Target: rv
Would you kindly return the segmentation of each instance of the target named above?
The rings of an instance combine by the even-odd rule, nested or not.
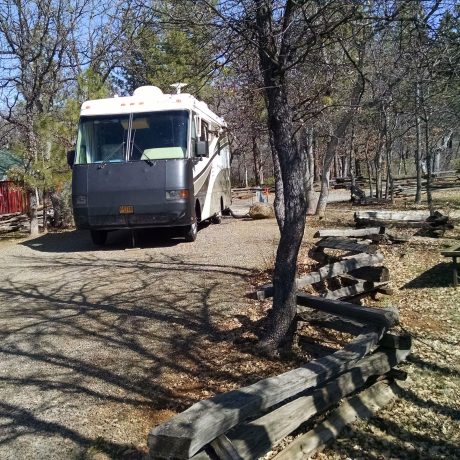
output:
[[[135,90],[132,96],[87,101],[82,104],[76,149],[67,153],[67,159],[72,171],[72,198],[75,222],[78,229],[88,229],[95,244],[104,245],[109,231],[119,229],[153,228],[158,227],[178,227],[187,241],[195,241],[199,224],[206,219],[219,224],[222,213],[231,205],[230,156],[228,143],[225,133],[226,122],[210,110],[206,104],[189,94],[179,93],[181,84],[177,94],[164,94],[158,87],[144,86]]]

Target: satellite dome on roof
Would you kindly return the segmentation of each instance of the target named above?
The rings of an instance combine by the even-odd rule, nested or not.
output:
[[[133,95],[136,96],[144,96],[157,97],[163,95],[163,93],[160,88],[159,88],[155,86],[142,86],[136,89],[135,88]]]

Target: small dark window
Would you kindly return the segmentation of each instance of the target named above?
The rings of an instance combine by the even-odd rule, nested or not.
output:
[[[209,140],[209,136],[208,129],[209,131],[208,125],[206,122],[202,121],[201,124],[201,133],[200,140],[208,142]]]

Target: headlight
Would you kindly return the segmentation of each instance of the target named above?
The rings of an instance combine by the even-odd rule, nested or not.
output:
[[[85,195],[76,195],[75,198],[75,205],[78,206],[83,206],[87,205],[87,196]]]
[[[183,190],[176,190],[166,191],[166,200],[178,200],[187,199],[189,196],[189,190],[185,189],[181,189]]]

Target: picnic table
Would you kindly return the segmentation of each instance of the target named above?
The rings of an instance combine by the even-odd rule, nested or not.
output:
[[[441,254],[446,257],[452,257],[453,277],[453,287],[457,287],[459,283],[458,270],[457,262],[457,258],[460,258],[460,245],[458,242],[457,244],[453,246],[445,251],[442,251]]]

